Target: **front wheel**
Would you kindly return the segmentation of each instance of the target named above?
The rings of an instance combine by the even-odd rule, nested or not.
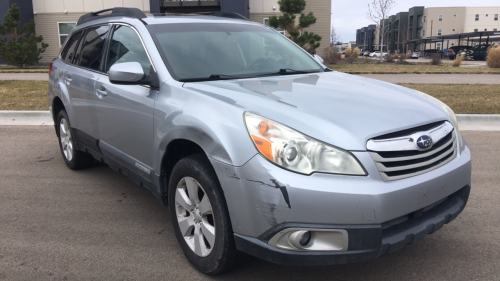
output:
[[[190,262],[200,271],[206,274],[215,275],[230,270],[240,258],[241,253],[236,250],[230,219],[223,193],[214,170],[207,158],[199,155],[191,155],[181,159],[174,167],[169,182],[168,199],[170,214],[176,237],[184,253]]]

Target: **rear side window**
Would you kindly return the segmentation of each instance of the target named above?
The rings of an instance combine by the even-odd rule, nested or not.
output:
[[[71,36],[61,53],[61,58],[67,63],[71,63],[73,60],[76,50],[77,46],[82,34],[82,31],[78,31]]]
[[[94,70],[98,70],[103,56],[103,50],[105,45],[105,41],[109,30],[109,26],[104,26],[92,27],[88,29],[84,39],[82,41],[80,51],[80,56],[78,65],[87,68]]]
[[[112,38],[110,42],[106,65],[106,73],[108,72],[110,67],[115,63],[132,62],[139,62],[141,65],[146,76],[150,74],[151,64],[146,52],[140,39],[136,32],[130,27],[122,25],[116,25]]]

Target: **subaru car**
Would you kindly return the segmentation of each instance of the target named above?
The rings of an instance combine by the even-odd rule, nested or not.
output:
[[[432,96],[397,85],[333,71],[324,65],[318,56],[309,54],[286,37],[269,27],[249,21],[242,16],[229,13],[147,16],[138,9],[117,8],[83,15],[50,66],[48,99],[63,160],[70,169],[84,169],[98,160],[148,190],[167,206],[176,238],[187,259],[201,272],[214,275],[229,270],[249,256],[284,265],[315,265],[342,264],[372,259],[398,250],[436,231],[457,217],[465,207],[471,187],[471,158],[469,148],[460,133],[456,117],[449,107]],[[440,239],[453,239],[444,235]]]

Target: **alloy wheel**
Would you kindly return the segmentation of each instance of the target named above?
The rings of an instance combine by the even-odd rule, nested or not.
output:
[[[62,149],[65,157],[67,161],[71,161],[73,157],[74,152],[73,147],[72,137],[68,122],[67,122],[65,118],[60,119],[60,126],[59,135]]]
[[[214,247],[216,230],[214,220],[212,207],[208,196],[200,184],[194,179],[190,177],[184,177],[178,183],[175,194],[175,205],[176,215],[180,231],[187,244],[195,254],[201,257],[206,257],[211,253]]]

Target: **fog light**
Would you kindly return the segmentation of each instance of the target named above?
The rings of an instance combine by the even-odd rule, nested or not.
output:
[[[311,232],[309,231],[307,231],[303,233],[299,241],[300,245],[304,247],[310,242],[311,238]]]
[[[346,230],[338,229],[310,229],[288,228],[279,232],[271,238],[268,242],[269,245],[283,249],[299,251],[347,251],[348,245],[348,234]]]

